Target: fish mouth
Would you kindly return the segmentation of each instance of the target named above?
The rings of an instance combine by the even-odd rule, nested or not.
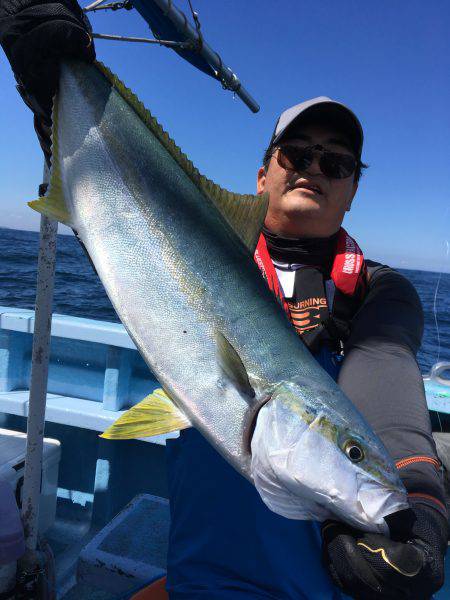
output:
[[[361,473],[357,473],[354,480],[353,494],[344,496],[340,493],[328,495],[327,502],[329,511],[328,518],[341,520],[360,530],[389,536],[390,534],[386,517],[393,514],[404,510],[409,507],[405,491],[395,487],[386,488],[382,483],[375,481]],[[348,502],[351,496],[352,501]]]
[[[356,474],[357,492],[357,503],[361,508],[363,519],[367,524],[367,530],[389,535],[389,530],[385,518],[387,516],[405,509],[409,506],[407,498],[406,491],[394,486],[386,487],[378,482],[368,479],[362,474]]]

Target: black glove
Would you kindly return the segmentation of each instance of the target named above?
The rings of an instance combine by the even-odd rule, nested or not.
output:
[[[24,100],[35,114],[35,125],[46,156],[50,154],[49,131],[51,124],[52,99],[56,91],[59,77],[59,62],[62,56],[74,57],[88,61],[95,60],[95,52],[90,33],[90,24],[75,0],[60,0],[53,2],[42,0],[0,0],[0,42],[10,62],[18,84],[18,89]]]
[[[364,533],[355,530],[346,525],[332,521],[325,522],[322,528],[323,546],[323,560],[335,584],[347,594],[359,600],[428,600],[444,583],[444,556],[447,549],[448,523],[441,513],[427,505],[416,502],[409,510],[402,511],[386,518],[391,534],[391,539],[380,534]]]

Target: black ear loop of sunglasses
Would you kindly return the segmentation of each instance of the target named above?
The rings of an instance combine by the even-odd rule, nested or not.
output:
[[[277,146],[272,154],[279,150],[277,161],[280,166],[287,170],[304,171],[310,167],[314,159],[314,152],[322,153],[319,159],[319,165],[322,172],[325,176],[336,179],[342,179],[350,177],[355,172],[358,162],[355,158],[349,155],[327,151],[321,144],[301,148],[287,144],[283,146]],[[292,167],[287,166],[280,156],[281,153]]]

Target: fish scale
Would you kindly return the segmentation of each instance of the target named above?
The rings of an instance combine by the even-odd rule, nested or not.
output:
[[[74,227],[86,248],[115,309],[146,362],[179,410],[243,476],[255,481],[264,501],[271,505],[253,472],[257,461],[249,446],[259,408],[267,418],[267,407],[283,406],[278,413],[289,420],[290,437],[306,440],[315,422],[314,435],[324,441],[324,456],[310,456],[311,465],[318,474],[328,455],[343,465],[353,486],[356,472],[377,480],[378,493],[396,494],[397,507],[404,491],[387,452],[345,395],[306,349],[263,280],[251,256],[265,215],[266,198],[234,195],[203,178],[132,94],[105,67],[64,62],[53,117],[53,163],[49,194],[30,205]],[[364,442],[368,459],[367,467],[353,465],[345,456],[336,431]],[[299,491],[298,504],[308,504],[308,474],[295,473]],[[348,519],[360,509],[349,498]],[[291,485],[276,493],[292,495]],[[258,421],[254,437],[261,441]],[[258,456],[265,456],[264,439]]]

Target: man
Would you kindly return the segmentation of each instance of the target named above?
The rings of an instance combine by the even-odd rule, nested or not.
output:
[[[443,555],[446,548],[446,516],[438,463],[430,429],[421,376],[415,358],[422,335],[422,313],[419,299],[410,283],[392,269],[363,259],[357,243],[340,227],[346,211],[350,210],[363,166],[361,159],[363,136],[360,123],[349,109],[326,98],[317,98],[288,109],[280,117],[258,173],[258,193],[269,192],[270,200],[263,235],[257,249],[257,262],[273,291],[277,294],[300,336],[323,366],[333,376],[383,440],[397,464],[411,500],[414,524],[405,513],[388,519],[393,543],[382,536],[364,535],[338,523],[327,523],[323,529],[323,558],[335,584],[357,598],[428,598],[441,584]],[[320,561],[320,548],[314,524],[284,520],[264,508],[254,489],[228,466],[195,430],[187,430],[168,444],[170,492],[173,518],[169,554],[168,587],[172,598],[337,598]],[[415,563],[408,540],[420,546],[427,537],[427,547],[432,537],[433,557],[427,565]]]
[[[354,531],[345,525],[329,522],[320,530],[315,523],[288,520],[268,511],[253,487],[239,475],[191,428],[167,447],[172,518],[168,564],[168,588],[171,598],[237,599],[242,598],[339,598],[339,588],[357,598],[427,598],[442,585],[444,556],[447,540],[447,525],[442,486],[415,354],[420,344],[423,317],[417,296],[408,281],[387,267],[364,260],[357,244],[341,227],[341,222],[355,195],[361,170],[362,130],[357,118],[344,106],[322,97],[296,106],[281,115],[258,174],[258,193],[269,192],[270,201],[265,228],[257,250],[258,264],[292,320],[293,326],[323,366],[331,373],[384,442],[396,462],[411,499],[411,511],[387,518],[392,539]],[[12,65],[23,98],[35,113],[35,123],[46,158],[50,157],[49,131],[51,98],[56,88],[59,59],[67,54],[91,61],[95,55],[86,20],[75,1],[45,2],[33,0],[0,0],[0,41]]]

